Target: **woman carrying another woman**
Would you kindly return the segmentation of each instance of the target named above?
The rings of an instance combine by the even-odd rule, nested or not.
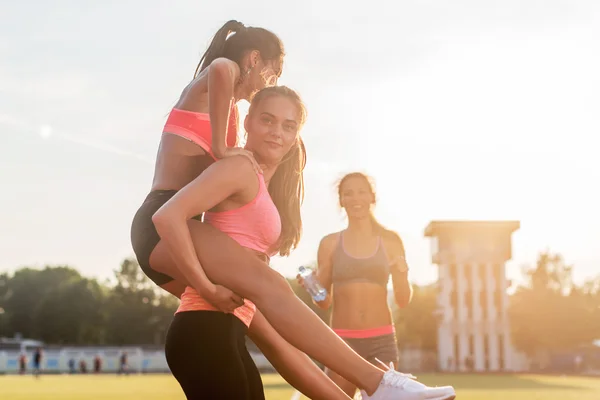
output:
[[[280,173],[283,181],[294,178],[304,167],[305,159],[304,149],[299,134],[306,113],[302,101],[294,91],[285,87],[270,87],[260,90],[253,99],[244,125],[247,133],[247,149],[252,151],[262,167],[262,172],[257,172],[247,158],[239,156],[216,162],[205,171],[197,183],[198,196],[188,212],[192,214],[204,214],[204,221],[227,234],[242,246],[267,258],[275,254],[287,252],[299,226],[289,229],[290,216],[286,206],[290,200],[287,196],[277,195],[278,187],[270,182],[276,172]],[[166,356],[171,371],[182,387],[188,399],[218,398],[229,399],[264,399],[261,377],[245,346],[245,334],[249,334],[285,378],[312,399],[349,399],[308,357],[282,339],[248,299],[231,313],[220,312],[191,287],[187,287],[181,297],[181,302],[168,333],[166,343]],[[227,179],[232,174],[238,175],[236,180]]]
[[[331,327],[343,340],[361,356],[372,363],[398,364],[397,344],[392,319],[387,300],[387,285],[391,274],[394,290],[395,300],[399,307],[404,307],[410,302],[412,291],[408,278],[408,267],[406,263],[403,244],[397,233],[386,229],[376,221],[371,209],[376,203],[375,191],[368,177],[361,173],[350,173],[343,177],[338,186],[339,205],[345,210],[349,223],[345,230],[325,236],[321,241],[318,251],[318,261],[317,278],[328,293],[326,299],[315,304],[326,310],[333,304],[331,319]],[[350,396],[354,396],[357,387],[332,371],[327,371],[328,375]],[[298,276],[299,283],[303,285],[304,281]]]
[[[215,36],[201,63],[200,72],[185,90],[168,119],[158,153],[152,190],[133,220],[132,239],[135,252],[143,269],[158,285],[179,296],[186,286],[191,286],[205,299],[220,311],[230,312],[245,303],[240,296],[253,301],[268,321],[287,342],[326,365],[377,399],[442,399],[452,388],[429,388],[395,371],[383,371],[358,356],[305,305],[297,298],[284,278],[226,234],[208,224],[195,220],[198,198],[213,192],[221,195],[248,179],[244,171],[247,161],[240,157],[226,157],[237,153],[253,160],[247,150],[226,147],[232,145],[230,113],[236,114],[234,104],[238,99],[248,99],[255,90],[274,82],[281,72],[283,61],[283,47],[277,36],[261,28],[248,28],[234,21],[225,25]],[[288,250],[279,254],[286,255],[300,240],[301,224],[299,207],[303,192],[302,170],[296,171],[291,180],[279,168],[270,179],[271,196],[289,199],[279,210],[282,221],[282,237],[287,239],[278,246]],[[214,173],[206,168],[223,155],[220,164],[228,166],[228,174],[219,174],[220,181],[207,185]],[[269,145],[274,151],[282,143],[272,140]]]

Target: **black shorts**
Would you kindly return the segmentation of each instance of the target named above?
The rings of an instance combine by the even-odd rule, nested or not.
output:
[[[247,327],[235,315],[214,311],[187,311],[176,314],[167,333],[165,348],[165,353],[169,368],[181,386],[188,400],[205,399],[264,400],[264,389],[260,374],[245,345]]]
[[[134,217],[131,228],[131,238],[132,246],[138,262],[144,273],[155,283],[160,286],[174,280],[172,277],[154,270],[150,267],[149,261],[151,253],[159,242],[160,238],[153,223],[152,218],[156,211],[178,192],[175,190],[157,190],[149,193]]]

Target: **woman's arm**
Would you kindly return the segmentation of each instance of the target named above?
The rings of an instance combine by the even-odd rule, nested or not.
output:
[[[391,251],[387,252],[390,254],[390,265],[394,290],[394,294],[397,305],[401,308],[406,307],[410,302],[412,298],[412,286],[408,279],[408,273],[409,269],[405,257],[405,252],[402,240],[396,233],[388,239],[388,247]]]
[[[229,123],[229,115],[231,108],[231,102],[234,101],[234,93],[235,85],[238,80],[240,75],[239,66],[235,62],[225,58],[218,58],[212,62],[208,68],[208,92],[209,114],[211,124],[212,136],[212,152],[218,159],[224,156],[227,146],[226,142],[227,130]]]
[[[287,382],[311,399],[335,400],[340,399],[349,400],[350,398],[306,355],[282,338],[261,313],[257,310],[249,329],[248,335],[274,367]]]
[[[177,267],[193,288],[203,295],[214,305],[223,311],[228,312],[243,304],[241,299],[237,296],[233,298],[224,292],[224,288],[214,285],[207,277],[198,259],[187,223],[193,217],[211,209],[226,199],[249,188],[254,182],[258,182],[250,161],[246,157],[236,156],[221,160],[211,165],[198,177],[182,189],[159,209],[152,217],[155,227],[161,239],[165,244]]]
[[[322,286],[327,290],[327,295],[324,301],[314,303],[323,309],[327,309],[331,306],[332,300],[332,257],[338,238],[338,234],[331,234],[324,237],[321,241],[318,250],[317,261],[318,265],[317,270],[317,277]]]

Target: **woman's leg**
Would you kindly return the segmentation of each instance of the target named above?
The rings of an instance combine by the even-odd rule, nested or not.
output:
[[[191,311],[176,314],[170,327],[166,338],[165,351],[167,361],[172,373],[180,384],[188,400],[213,399],[229,399],[256,400],[250,396],[248,380],[246,374],[246,368],[238,350],[237,337],[234,324],[237,318],[231,314],[209,311]]]
[[[351,398],[354,398],[357,388],[354,384],[348,381],[338,374],[327,368],[326,369],[326,373],[327,377],[333,381],[340,389],[344,391],[345,394]]]
[[[227,235],[211,226],[191,219],[188,224],[198,257],[208,277],[215,283],[225,286],[239,295],[254,302],[274,328],[291,344],[336,372],[370,395],[377,389],[384,375],[382,370],[374,366],[359,356],[348,346],[307,306],[296,296],[284,278],[265,263],[252,256],[241,246]],[[174,276],[175,266],[163,242],[159,242],[150,256],[150,264],[153,269]]]
[[[265,400],[264,388],[261,375],[246,346],[246,336],[248,332],[248,328],[239,319],[236,324],[238,328],[237,337],[237,347],[240,358],[244,366],[248,382],[249,392],[249,398],[253,400]]]
[[[310,358],[282,338],[261,313],[258,309],[249,328],[248,335],[285,380],[309,398],[315,400],[348,400],[353,396],[347,397],[342,390],[332,382]]]
[[[343,339],[355,352],[372,364],[378,366],[380,362],[387,366],[393,363],[396,367],[398,363],[397,345],[394,334],[385,335],[365,338],[347,338]],[[356,391],[356,386],[349,382],[341,376],[333,371],[327,369],[327,375],[350,396],[353,397]]]
[[[187,285],[177,280],[176,280],[169,282],[159,286],[165,290],[179,299],[180,299]]]

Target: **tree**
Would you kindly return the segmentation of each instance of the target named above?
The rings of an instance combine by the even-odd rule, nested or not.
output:
[[[8,291],[10,278],[8,274],[4,273],[5,274],[0,274],[0,337],[8,336],[9,325],[8,320],[9,316],[6,310],[6,299]]]
[[[149,295],[153,295],[150,292],[158,291],[155,284],[144,274],[136,260],[131,258],[126,258],[121,264],[119,269],[114,270],[115,277],[117,281],[116,290],[121,292],[140,293],[144,293]]]
[[[165,334],[177,306],[177,302],[174,297],[161,289],[151,282],[141,270],[136,260],[132,259],[125,259],[121,264],[120,269],[114,271],[117,283],[113,289],[107,303],[108,320],[107,325],[107,340],[112,344],[120,345],[133,344],[160,344],[164,342]]]
[[[510,300],[509,315],[512,331],[513,343],[517,348],[530,356],[539,360],[546,358],[552,351],[567,350],[587,344],[600,337],[599,323],[592,322],[598,317],[597,302],[594,308],[593,296],[581,288],[574,286],[572,279],[572,267],[566,264],[561,255],[544,252],[539,255],[535,268],[525,268],[526,284],[518,288]]]
[[[422,286],[413,285],[413,295],[411,303],[406,307],[402,309],[394,308],[394,320],[399,346],[402,347],[410,345],[418,347],[424,350],[437,350],[437,327],[438,321],[437,310],[438,306],[437,301],[437,285],[433,284],[434,285]]]
[[[34,314],[35,326],[35,336],[47,343],[60,344],[104,344],[106,331],[105,292],[96,280],[81,278],[61,283],[48,292],[40,301]]]
[[[590,317],[588,321],[588,330],[596,333],[595,339],[600,339],[600,276],[587,280],[581,287],[577,289],[576,295],[581,297],[581,302],[584,309]]]
[[[50,344],[77,344],[81,345],[102,344],[131,344],[162,343],[167,329],[177,306],[177,299],[156,286],[142,273],[135,260],[125,259],[115,274],[117,283],[112,287],[92,279],[82,277],[75,269],[67,266],[47,266],[42,270],[24,267],[18,270],[11,276],[4,274],[0,275],[0,336],[13,336],[18,332],[24,337],[40,339]]]
[[[566,264],[563,258],[560,254],[552,254],[547,251],[541,253],[538,258],[535,268],[525,267],[523,273],[528,281],[530,289],[539,293],[545,293],[568,294],[573,287],[572,274],[573,267]]]
[[[12,336],[17,333],[21,333],[25,337],[35,337],[36,329],[35,311],[41,299],[46,297],[47,294],[62,283],[74,279],[81,279],[79,272],[72,268],[67,266],[47,266],[42,270],[27,268],[22,268],[16,271],[10,279],[5,274],[6,284],[4,291],[3,307],[7,316],[7,325],[6,332],[7,336]]]

